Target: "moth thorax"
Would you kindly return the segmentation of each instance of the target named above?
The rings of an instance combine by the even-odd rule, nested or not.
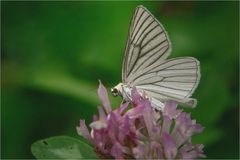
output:
[[[122,85],[124,84],[120,83],[113,88],[111,88],[111,92],[114,97],[118,96],[119,94],[121,97],[122,93]]]

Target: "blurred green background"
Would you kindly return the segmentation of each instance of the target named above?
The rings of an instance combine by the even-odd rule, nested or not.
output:
[[[239,2],[234,2],[1,2],[1,39],[1,87],[1,158],[33,158],[30,151],[31,144],[39,139],[60,135],[67,135],[77,137],[75,128],[78,124],[80,118],[85,119],[89,123],[93,114],[97,112],[97,106],[99,102],[97,94],[98,78],[109,88],[121,81],[121,66],[131,17],[136,6],[141,4],[148,8],[162,23],[168,32],[172,44],[173,50],[170,57],[187,56],[193,56],[199,59],[201,63],[201,81],[193,97],[198,98],[198,106],[192,110],[192,117],[206,127],[203,133],[195,136],[193,140],[196,143],[203,143],[205,147],[205,152],[208,158],[239,158],[239,110],[238,106],[239,88],[239,56]],[[115,106],[121,101],[120,97],[111,100]]]

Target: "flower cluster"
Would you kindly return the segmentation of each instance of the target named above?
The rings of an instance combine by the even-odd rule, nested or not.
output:
[[[100,82],[98,93],[103,105],[98,107],[99,116],[93,116],[93,121],[90,125],[91,129],[91,133],[89,132],[84,120],[80,120],[80,125],[77,129],[78,133],[94,145],[95,151],[99,156],[101,158],[113,158],[126,159],[133,158],[140,159],[144,158],[153,159],[191,159],[205,157],[203,153],[203,144],[192,145],[191,141],[192,135],[202,132],[203,128],[201,125],[196,123],[196,121],[191,119],[190,114],[184,112],[176,108],[176,103],[172,101],[166,102],[163,112],[157,111],[152,108],[149,100],[139,95],[135,87],[132,91],[132,106],[128,108],[128,103],[123,103],[116,110],[112,110],[105,87]]]

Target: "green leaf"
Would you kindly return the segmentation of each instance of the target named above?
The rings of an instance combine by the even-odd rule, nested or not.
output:
[[[50,159],[84,159],[88,158],[95,159],[97,158],[97,156],[93,150],[93,148],[89,145],[77,139],[71,137],[63,136],[56,136],[58,137],[53,137],[41,140],[38,141],[32,144],[31,149],[32,153],[37,159],[41,159],[45,158]]]

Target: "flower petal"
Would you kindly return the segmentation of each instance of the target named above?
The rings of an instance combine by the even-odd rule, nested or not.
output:
[[[177,117],[176,121],[175,126],[172,133],[174,138],[177,145],[178,146],[182,145],[184,143],[193,135],[197,133],[199,133],[203,131],[203,127],[199,124],[196,124],[196,121],[192,120],[190,116],[190,114],[183,112]]]
[[[177,147],[174,141],[170,135],[168,133],[164,132],[162,135],[161,139],[162,141],[162,145],[163,143],[165,156],[167,159],[172,159],[176,157],[177,153]]]
[[[80,120],[80,127],[78,127],[76,128],[79,135],[82,136],[91,142],[93,142],[93,141],[87,127],[85,123],[85,120]]]
[[[172,121],[168,116],[163,116],[163,120],[162,129],[162,134],[164,132],[169,133],[170,128]]]
[[[107,92],[106,88],[102,85],[101,81],[99,79],[99,83],[98,94],[100,98],[100,100],[101,100],[106,111],[108,113],[112,110],[111,107]]]
[[[99,115],[99,120],[97,120],[93,121],[90,125],[90,127],[94,129],[99,130],[103,128],[106,128],[107,126],[107,120],[106,115],[102,107],[100,106],[98,107]],[[97,117],[93,118],[96,119],[96,118]]]
[[[118,138],[121,144],[124,144],[124,142],[126,135],[128,135],[130,132],[130,126],[129,117],[127,116],[126,115],[123,121],[123,124],[121,124],[118,136]]]
[[[124,148],[120,145],[121,144],[117,142],[115,143],[114,143],[112,148],[111,149],[111,155],[117,159],[123,159],[123,149],[121,148]]]
[[[107,128],[107,124],[103,121],[101,120],[97,120],[99,121],[95,121],[90,124],[90,126],[92,129],[99,130],[105,128]]]
[[[116,142],[117,137],[118,129],[119,124],[117,123],[117,119],[115,114],[112,112],[110,112],[109,116],[107,130],[108,128],[108,135],[113,143]]]
[[[144,157],[145,151],[145,146],[144,148],[145,144],[140,141],[139,140],[136,148],[135,146],[132,150],[133,153],[135,158],[138,159],[142,159],[146,157]]]
[[[128,107],[129,103],[127,102],[123,103],[122,103],[119,108],[116,109],[117,114],[121,115],[122,113],[123,115],[123,111]]]
[[[169,119],[177,118],[182,111],[178,109],[177,110],[177,106],[176,102],[172,101],[167,101],[166,103],[165,101],[165,106],[163,111],[163,115],[169,116],[171,118]]]
[[[152,141],[148,146],[148,159],[154,159],[158,158],[159,159],[163,159],[163,154],[160,143],[156,141]]]
[[[143,104],[140,104],[135,107],[128,110],[125,114],[126,115],[128,115],[130,119],[135,119],[143,115],[145,111],[144,111],[146,107],[146,104],[142,103]]]
[[[140,94],[138,92],[136,88],[137,87],[133,87],[131,93],[132,99],[132,103],[135,105],[139,105],[137,104],[141,103],[142,98]]]
[[[102,153],[106,154],[110,153],[109,152],[108,148],[105,147],[108,146],[109,138],[106,136],[108,132],[107,131],[106,129],[97,130],[93,129],[91,133],[92,133],[93,136],[92,136],[96,145],[98,149],[100,149]]]
[[[123,103],[116,110],[112,111],[105,87],[100,82],[98,92],[100,98],[103,104],[103,106],[98,107],[99,116],[94,116],[93,121],[89,126],[92,128],[90,136],[88,129],[85,124],[85,121],[81,120],[80,123],[80,127],[77,127],[78,133],[93,143],[97,153],[106,157],[120,159],[126,158],[147,159],[145,158],[154,159],[176,159],[174,158],[187,159],[200,158],[205,156],[202,149],[203,145],[192,146],[191,139],[193,134],[202,132],[203,128],[200,124],[197,124],[195,120],[192,120],[190,114],[183,112],[177,108],[176,103],[172,101],[166,101],[163,111],[156,111],[152,108],[149,100],[143,94],[139,94],[134,86],[132,90],[132,108],[128,108],[128,103]]]
[[[106,119],[106,115],[103,108],[100,106],[98,108],[99,116],[99,120],[101,120],[105,122],[107,118]]]
[[[151,107],[149,105],[148,108],[147,106],[143,115],[145,124],[148,132],[148,134],[150,138],[154,137],[153,134],[153,132],[155,124],[154,122],[155,122],[153,111]]]
[[[207,157],[203,154],[203,150],[202,150],[204,146],[202,144],[198,144],[194,147],[190,144],[186,144],[181,148],[179,153],[182,158],[185,159],[191,159],[202,158]]]

